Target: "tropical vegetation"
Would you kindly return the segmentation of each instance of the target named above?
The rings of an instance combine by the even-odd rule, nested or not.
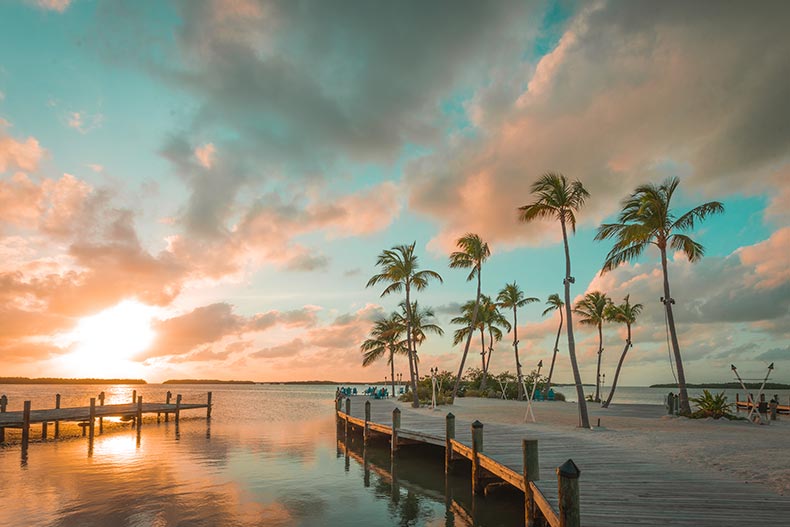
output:
[[[604,315],[607,321],[626,325],[626,334],[625,345],[621,354],[609,394],[605,402],[602,403],[602,407],[608,407],[612,401],[617,385],[620,373],[628,351],[633,346],[632,341],[632,327],[641,313],[643,305],[638,303],[632,305],[630,302],[630,295],[626,295],[622,304],[616,305],[610,303]]]
[[[507,309],[512,309],[513,318],[513,322],[511,326],[513,333],[513,343],[517,376],[517,396],[518,400],[524,400],[522,366],[520,361],[518,347],[519,342],[518,337],[517,324],[518,326],[517,309],[540,300],[534,297],[526,297],[524,293],[515,281],[506,285],[498,292],[497,301],[500,307]]]
[[[592,401],[600,403],[601,367],[602,354],[604,350],[603,345],[603,338],[602,327],[603,323],[606,319],[605,315],[606,311],[611,303],[611,299],[606,294],[599,291],[593,291],[585,294],[583,298],[576,303],[573,312],[580,315],[579,323],[583,325],[596,326],[599,337],[597,355],[596,388]]]

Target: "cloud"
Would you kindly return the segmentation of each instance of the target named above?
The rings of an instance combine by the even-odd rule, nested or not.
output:
[[[10,136],[7,131],[10,126],[8,122],[0,119],[0,173],[12,170],[21,170],[27,172],[31,172],[36,170],[39,162],[44,155],[45,151],[34,137],[29,137],[23,141],[17,140]]]
[[[619,200],[638,184],[676,174],[683,176],[683,192],[689,196],[765,192],[780,185],[773,176],[777,166],[787,165],[790,111],[783,102],[790,91],[790,66],[785,59],[790,50],[781,19],[790,14],[790,4],[773,2],[770,9],[755,10],[744,4],[725,10],[711,10],[704,1],[691,8],[681,2],[633,2],[624,5],[614,2],[584,6],[567,25],[557,45],[525,75],[523,68],[512,68],[513,75],[527,88],[513,94],[506,111],[501,99],[472,98],[467,109],[474,125],[472,132],[450,137],[445,143],[405,168],[410,208],[440,223],[441,229],[430,245],[434,249],[444,248],[457,234],[471,230],[494,242],[507,245],[539,245],[558,239],[559,229],[556,225],[521,226],[516,220],[516,208],[531,201],[530,186],[543,172],[554,170],[582,180],[592,196],[578,217],[583,224],[594,224],[615,211]],[[505,85],[501,93],[511,93],[512,78],[500,77],[495,81]]]
[[[56,11],[60,13],[65,12],[72,2],[72,0],[28,0],[28,2],[43,10],[52,11]]]
[[[216,151],[216,149],[213,143],[208,143],[201,146],[195,148],[194,153],[198,161],[204,168],[208,169],[212,168]]]
[[[83,134],[85,134],[100,127],[103,123],[104,117],[101,113],[89,114],[83,110],[78,112],[71,112],[67,117],[67,125]]]

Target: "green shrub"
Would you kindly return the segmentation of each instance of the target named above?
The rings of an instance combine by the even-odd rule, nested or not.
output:
[[[698,410],[692,413],[690,417],[695,419],[711,417],[715,419],[725,418],[730,419],[736,418],[729,409],[734,405],[731,403],[727,403],[727,397],[723,392],[713,395],[707,390],[703,390],[703,394],[699,397],[689,399],[696,404]]]

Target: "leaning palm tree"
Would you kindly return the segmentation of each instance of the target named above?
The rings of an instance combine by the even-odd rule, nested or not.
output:
[[[559,350],[558,345],[563,323],[563,311],[562,309],[564,305],[558,294],[553,294],[548,297],[546,304],[549,306],[542,313],[542,317],[556,310],[560,316],[560,320],[554,346],[551,364],[544,392],[544,396],[548,397],[548,393],[550,389],[556,358]]]
[[[622,202],[622,208],[616,223],[601,224],[595,237],[596,241],[612,238],[616,241],[607,256],[601,272],[605,273],[614,269],[622,263],[636,260],[650,244],[655,245],[659,250],[663,276],[663,296],[661,300],[665,308],[665,313],[677,374],[681,415],[691,414],[685,377],[672,307],[674,301],[670,292],[666,251],[670,249],[683,252],[690,262],[698,262],[704,255],[704,247],[681,232],[693,230],[695,225],[710,215],[724,212],[724,207],[719,201],[713,201],[702,204],[677,217],[670,208],[673,195],[679,184],[679,179],[674,177],[666,180],[660,185],[650,184],[640,186]]]
[[[413,396],[413,407],[419,407],[415,361],[416,357],[412,343],[411,320],[411,299],[410,294],[412,289],[419,291],[424,290],[431,279],[436,279],[442,282],[441,276],[433,270],[419,270],[418,259],[414,252],[416,241],[410,245],[400,245],[384,251],[378,256],[376,264],[381,272],[370,278],[366,287],[370,287],[382,282],[389,284],[381,294],[382,297],[394,292],[405,291],[406,314],[407,327],[406,332],[410,374],[410,379]]]
[[[609,394],[606,400],[601,406],[605,408],[609,406],[613,397],[617,384],[620,372],[628,350],[632,347],[631,334],[631,328],[640,314],[643,308],[642,304],[630,305],[630,294],[624,298],[624,303],[618,305],[610,304],[605,312],[605,316],[607,320],[612,322],[626,324],[627,334],[624,348],[618,363],[615,374]]]
[[[415,300],[411,306],[411,321],[410,325],[411,331],[411,341],[414,348],[415,366],[415,376],[419,379],[419,375],[417,351],[417,347],[422,345],[427,338],[427,334],[432,333],[441,336],[445,333],[442,328],[434,322],[435,314],[431,307],[421,308]],[[406,328],[405,317],[407,312],[405,302],[401,302],[400,306],[402,313],[397,316],[401,322],[404,332]]]
[[[453,346],[471,338],[477,330],[481,332],[481,353],[484,353],[485,348],[484,337],[484,324],[479,314],[475,314],[478,304],[475,300],[471,300],[464,303],[461,307],[461,314],[451,319],[451,323],[462,326],[453,332]],[[473,316],[477,319],[473,321]]]
[[[571,262],[569,252],[567,230],[569,226],[575,234],[576,224],[575,213],[582,207],[589,194],[580,181],[568,182],[564,175],[552,173],[547,173],[540,177],[531,187],[531,192],[536,198],[535,202],[525,206],[519,207],[519,220],[523,222],[529,222],[539,219],[558,219],[561,225],[565,253],[566,269],[565,277],[563,281],[565,292],[565,306],[567,321],[568,349],[576,387],[580,419],[579,423],[581,427],[590,428],[587,408],[583,390],[582,382],[577,362],[573,329],[570,295],[570,284],[575,281],[571,274]]]
[[[451,268],[458,268],[471,269],[466,281],[477,279],[477,292],[474,307],[469,322],[470,331],[466,334],[466,341],[458,373],[452,394],[452,401],[456,397],[461,380],[465,363],[468,353],[474,328],[477,321],[481,291],[481,272],[483,262],[487,260],[490,255],[489,245],[481,239],[479,235],[471,233],[467,233],[456,241],[456,245],[460,250],[452,253],[449,258]]]
[[[480,320],[482,347],[482,357],[483,375],[480,388],[483,391],[487,385],[487,380],[491,357],[492,358],[494,342],[500,342],[503,336],[502,329],[503,328],[510,332],[510,324],[498,309],[498,304],[492,302],[491,298],[486,295],[482,295],[481,298],[479,312],[478,316]],[[485,331],[487,330],[489,338],[489,344],[487,349],[485,345]]]
[[[395,394],[395,385],[394,356],[397,354],[407,355],[408,353],[405,343],[402,338],[404,330],[398,313],[393,313],[388,317],[380,317],[376,319],[370,332],[370,337],[363,342],[360,349],[363,353],[363,360],[362,364],[365,368],[386,355],[388,359],[388,363],[391,367],[392,393]]]
[[[524,396],[522,380],[523,378],[518,349],[517,318],[517,309],[531,303],[539,301],[539,299],[534,297],[525,297],[524,293],[514,281],[512,284],[508,283],[498,293],[497,300],[500,306],[504,308],[513,310],[513,320],[512,329],[514,334],[513,341],[516,365],[518,390],[518,400],[523,400]]]
[[[599,343],[597,355],[596,389],[594,399],[595,402],[600,402],[600,371],[603,346],[602,325],[606,318],[605,316],[606,310],[611,303],[611,299],[606,294],[599,291],[594,291],[587,294],[580,300],[576,304],[573,312],[580,315],[580,324],[593,326],[597,327],[599,339]]]

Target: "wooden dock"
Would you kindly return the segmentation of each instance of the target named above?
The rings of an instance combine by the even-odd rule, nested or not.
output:
[[[0,443],[5,442],[5,431],[8,427],[21,429],[21,442],[24,460],[28,446],[32,425],[40,425],[42,441],[47,439],[49,425],[53,424],[53,439],[58,439],[60,423],[68,422],[77,423],[82,429],[82,436],[87,435],[92,446],[97,420],[99,427],[99,433],[103,432],[103,417],[116,417],[127,418],[133,421],[139,433],[145,414],[157,414],[158,419],[162,414],[166,422],[173,415],[177,426],[179,422],[181,411],[205,408],[207,420],[211,418],[212,402],[212,392],[208,392],[206,403],[183,403],[181,394],[176,395],[175,402],[171,403],[172,394],[168,391],[165,402],[143,403],[143,396],[137,396],[135,391],[133,397],[134,402],[126,404],[114,404],[104,405],[104,392],[96,398],[91,398],[88,406],[60,408],[60,395],[56,396],[55,407],[46,409],[31,409],[31,401],[24,401],[22,411],[7,411],[7,398],[3,395],[0,399]],[[95,404],[98,398],[100,404]]]
[[[388,437],[393,454],[413,443],[426,443],[445,448],[446,467],[450,468],[456,458],[471,461],[473,493],[483,494],[493,482],[506,483],[524,492],[528,488],[532,496],[525,492],[525,512],[534,502],[535,517],[551,526],[575,525],[564,517],[564,509],[573,505],[563,478],[558,476],[558,471],[570,469],[566,461],[572,458],[579,471],[577,477],[579,525],[590,527],[628,525],[718,527],[753,525],[768,527],[787,527],[790,516],[790,497],[780,495],[760,485],[737,481],[725,474],[672,463],[665,459],[651,458],[595,440],[594,434],[575,429],[565,433],[533,430],[526,425],[482,424],[473,428],[471,423],[448,419],[445,413],[413,411],[405,405],[402,411],[393,400],[370,400],[370,410],[366,420],[366,397],[358,396],[338,406],[336,412],[339,426],[346,427],[346,433],[360,432],[366,437],[376,435]],[[536,441],[538,474],[530,483],[524,474],[537,472],[524,467],[532,462],[525,440]]]

